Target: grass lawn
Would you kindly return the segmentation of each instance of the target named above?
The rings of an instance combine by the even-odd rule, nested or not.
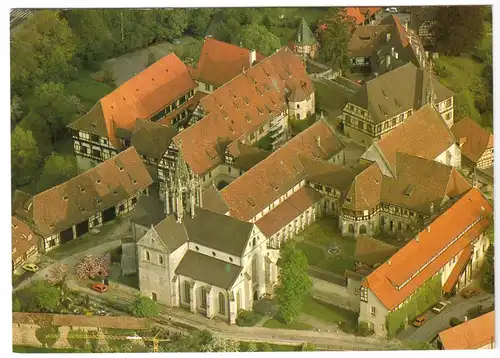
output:
[[[324,259],[324,251],[320,248],[316,246],[314,246],[303,241],[302,241],[296,244],[296,246],[306,255],[309,265],[315,266],[319,263]]]
[[[90,72],[81,70],[77,78],[69,83],[65,84],[65,88],[68,93],[75,95],[90,109],[97,101],[109,93],[114,89],[107,84],[98,82],[94,80],[91,76]]]
[[[346,322],[340,326],[343,330],[347,332],[355,332],[357,325],[357,314],[353,312],[346,310],[336,306],[326,304],[317,300],[312,297],[307,297],[303,303],[302,311],[303,313],[331,323],[339,324],[339,322]]]
[[[319,264],[318,267],[327,271],[335,273],[339,275],[343,275],[346,269],[351,271],[355,269],[355,261],[350,257],[346,257],[341,254],[339,255],[332,255],[328,257]]]
[[[314,328],[313,327],[305,323],[300,322],[296,322],[289,325],[287,325],[275,319],[272,318],[268,320],[263,324],[263,327],[270,328],[282,329],[301,330],[311,330]]]

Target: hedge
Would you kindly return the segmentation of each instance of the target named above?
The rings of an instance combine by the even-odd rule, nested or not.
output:
[[[391,338],[404,329],[405,329],[406,319],[407,317],[409,322],[413,321],[416,317],[424,312],[439,301],[442,293],[441,278],[441,274],[438,275],[429,280],[416,291],[407,303],[406,303],[400,308],[388,314],[386,324],[388,335]]]

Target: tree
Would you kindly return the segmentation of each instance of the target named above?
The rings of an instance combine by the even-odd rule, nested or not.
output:
[[[34,16],[26,20],[12,36],[11,43],[11,76],[13,92],[19,95],[29,94],[35,86],[50,81],[66,81],[76,76],[76,68],[71,64],[76,50],[75,38],[66,20],[59,16],[60,12],[56,10],[42,10],[36,12]]]
[[[92,279],[98,276],[108,276],[108,270],[110,262],[110,254],[105,254],[100,256],[87,255],[82,258],[75,266],[75,274],[78,279],[85,279],[90,278]]]
[[[23,113],[21,102],[21,98],[18,96],[14,95],[11,99],[11,125],[13,129],[17,123],[21,118]]]
[[[439,8],[436,17],[438,20],[434,28],[436,39],[436,47],[439,52],[449,56],[460,56],[461,54],[470,53],[474,48],[478,41],[482,38],[484,27],[484,11],[482,6],[444,6]]]
[[[491,293],[494,293],[494,242],[491,243],[486,252],[484,266],[485,264],[484,273],[482,279],[482,285],[485,290]]]
[[[262,25],[251,24],[243,26],[239,32],[238,37],[241,42],[241,46],[250,49],[257,50],[264,55],[269,56],[281,47],[280,39],[272,33],[268,31],[266,27]]]
[[[59,262],[55,262],[51,267],[48,274],[47,279],[47,280],[50,284],[64,288],[65,284],[69,277],[69,273],[68,266],[67,264],[63,264]]]
[[[77,175],[78,171],[75,158],[72,156],[64,156],[54,153],[52,153],[45,162],[38,184],[37,190],[40,192],[44,191],[56,185],[58,185],[72,178]]]
[[[59,306],[61,296],[60,292],[56,287],[49,285],[44,281],[37,281],[32,285],[16,293],[16,298],[21,302],[21,310],[27,312],[55,312]]]
[[[201,347],[201,352],[238,352],[239,350],[239,344],[237,341],[229,340],[224,338],[218,337],[214,337],[209,343]]]
[[[324,21],[326,28],[320,35],[320,42],[319,59],[330,66],[335,70],[345,70],[349,68],[348,44],[349,44],[350,38],[349,24],[346,20],[345,8],[329,8],[326,14]]]
[[[307,259],[303,252],[296,247],[294,241],[289,241],[282,250],[281,255],[281,259],[279,279],[279,285],[276,291],[278,302],[278,316],[287,324],[292,323],[300,314],[303,300],[308,294],[312,286],[312,282],[308,274],[308,264]]]
[[[23,129],[20,125],[17,125],[12,133],[11,142],[11,147],[12,183],[13,187],[16,187],[27,184],[33,180],[36,175],[40,162],[40,155],[36,140],[33,138],[32,131]]]
[[[131,303],[130,307],[130,311],[134,316],[139,317],[146,318],[153,317],[158,315],[160,311],[158,304],[150,298],[141,296]]]
[[[214,9],[210,8],[197,8],[193,9],[189,9],[188,12],[189,15],[188,20],[188,25],[187,29],[192,35],[203,37],[209,25],[212,20],[214,13]]]

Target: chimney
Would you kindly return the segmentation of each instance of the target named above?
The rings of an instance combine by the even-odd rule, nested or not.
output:
[[[434,203],[431,203],[430,206],[430,213],[433,214],[434,212]]]
[[[321,143],[320,136],[316,136],[315,138],[316,140],[316,144],[317,142],[318,147],[321,147]]]
[[[462,147],[465,143],[466,141],[466,137],[461,137],[459,140],[459,145],[461,149]]]
[[[390,62],[391,58],[388,54],[386,57],[386,66],[388,67],[389,66],[391,61]]]
[[[393,46],[391,49],[391,55],[394,56],[395,54],[395,49]]]
[[[249,63],[249,68],[252,67],[253,64],[256,60],[256,50],[250,50],[249,53],[249,59],[250,65]]]
[[[386,33],[386,42],[388,43],[390,41],[391,37],[391,33]]]

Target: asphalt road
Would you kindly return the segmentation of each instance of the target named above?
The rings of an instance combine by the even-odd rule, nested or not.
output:
[[[404,331],[397,335],[397,338],[401,340],[420,341],[430,342],[442,331],[450,327],[449,322],[450,318],[455,317],[463,320],[466,315],[468,310],[480,304],[484,307],[491,306],[494,302],[494,296],[490,294],[484,293],[481,295],[467,299],[457,296],[451,298],[448,300],[452,303],[437,315],[430,310],[423,314],[428,317],[428,321],[418,329],[412,326],[409,327]]]

